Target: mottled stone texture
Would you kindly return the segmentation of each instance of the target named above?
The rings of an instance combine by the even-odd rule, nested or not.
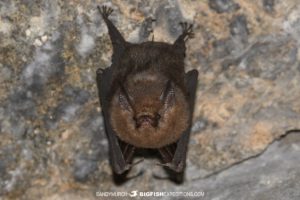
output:
[[[299,199],[300,177],[299,161],[300,141],[300,54],[298,50],[300,46],[300,8],[298,0],[190,0],[150,1],[134,0],[90,1],[27,0],[17,1],[2,0],[0,4],[0,176],[0,199],[102,199],[95,196],[96,191],[205,191],[204,199]],[[200,72],[193,129],[190,142],[184,184],[178,185],[165,178],[168,174],[160,167],[154,164],[160,160],[156,152],[140,152],[136,157],[146,157],[145,161],[132,169],[128,176],[134,176],[142,171],[143,174],[120,185],[113,180],[107,154],[108,146],[104,131],[95,80],[95,69],[109,66],[112,49],[106,28],[95,6],[103,4],[109,5],[115,10],[111,18],[126,38],[133,42],[139,42],[154,38],[157,41],[172,42],[181,32],[178,22],[183,21],[194,22],[195,38],[187,42],[187,53],[186,64],[187,70],[195,68]],[[152,25],[150,17],[155,18],[156,22]]]

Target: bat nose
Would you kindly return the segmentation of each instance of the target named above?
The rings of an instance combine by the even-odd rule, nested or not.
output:
[[[150,113],[144,114],[145,113],[138,115],[135,119],[136,123],[136,127],[139,128],[142,126],[148,126],[157,127],[158,123],[159,118],[160,120],[160,115],[156,114],[148,114]]]

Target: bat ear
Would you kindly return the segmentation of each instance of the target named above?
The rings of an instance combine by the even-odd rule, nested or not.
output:
[[[131,99],[123,85],[120,84],[119,102],[121,107],[125,110],[132,112],[133,108],[132,110],[132,105],[130,99]]]
[[[166,110],[167,109],[172,106],[174,105],[175,101],[175,89],[172,82],[170,81],[172,80],[168,80],[165,88],[160,97],[160,99],[163,103]]]

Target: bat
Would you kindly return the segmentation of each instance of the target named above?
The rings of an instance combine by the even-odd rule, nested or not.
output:
[[[109,144],[109,150],[110,162],[113,172],[117,174],[123,174],[133,167],[132,166],[138,163],[132,163],[134,152],[139,148],[144,148],[157,149],[161,156],[163,163],[159,164],[165,167],[176,173],[181,173],[185,170],[187,152],[193,112],[198,74],[198,70],[192,70],[186,73],[184,70],[184,62],[186,47],[184,42],[193,36],[192,24],[181,23],[183,30],[181,35],[177,38],[173,44],[161,42],[149,41],[136,44],[127,42],[115,26],[108,18],[114,10],[106,6],[98,7],[99,11],[107,27],[113,49],[111,66],[104,69],[99,68],[96,73],[96,78],[100,103],[104,120],[105,130]]]

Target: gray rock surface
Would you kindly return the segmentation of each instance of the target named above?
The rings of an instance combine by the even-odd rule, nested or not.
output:
[[[289,134],[273,142],[266,151],[262,152],[259,156],[241,162],[215,175],[202,179],[193,180],[178,190],[187,191],[204,191],[205,195],[203,199],[230,199],[234,200],[247,199],[299,199],[300,195],[299,189],[300,185],[299,181],[300,175],[298,164],[300,160],[299,154],[300,148],[300,132],[290,132]]]
[[[205,192],[204,199],[299,199],[300,168],[296,166],[299,162],[300,98],[300,8],[298,0],[279,1],[275,0],[218,0],[190,1],[177,0],[163,1],[142,1],[138,0],[124,1],[65,1],[55,0],[31,1],[9,1],[5,0],[0,2],[0,183],[0,198],[7,199],[99,199],[95,192],[108,191],[170,191]],[[200,72],[192,135],[191,136],[184,184],[178,185],[167,178],[168,174],[159,166],[154,165],[160,160],[155,151],[141,151],[135,159],[145,156],[146,160],[132,169],[128,176],[137,176],[120,185],[113,179],[107,156],[108,145],[105,135],[95,80],[96,69],[109,67],[112,49],[106,28],[95,6],[104,4],[110,6],[114,9],[111,19],[128,41],[137,42],[151,40],[153,35],[155,41],[173,42],[181,31],[178,21],[194,22],[195,38],[187,42],[186,70],[196,69]],[[165,195],[164,199],[174,199]],[[151,18],[157,19],[153,24]]]

